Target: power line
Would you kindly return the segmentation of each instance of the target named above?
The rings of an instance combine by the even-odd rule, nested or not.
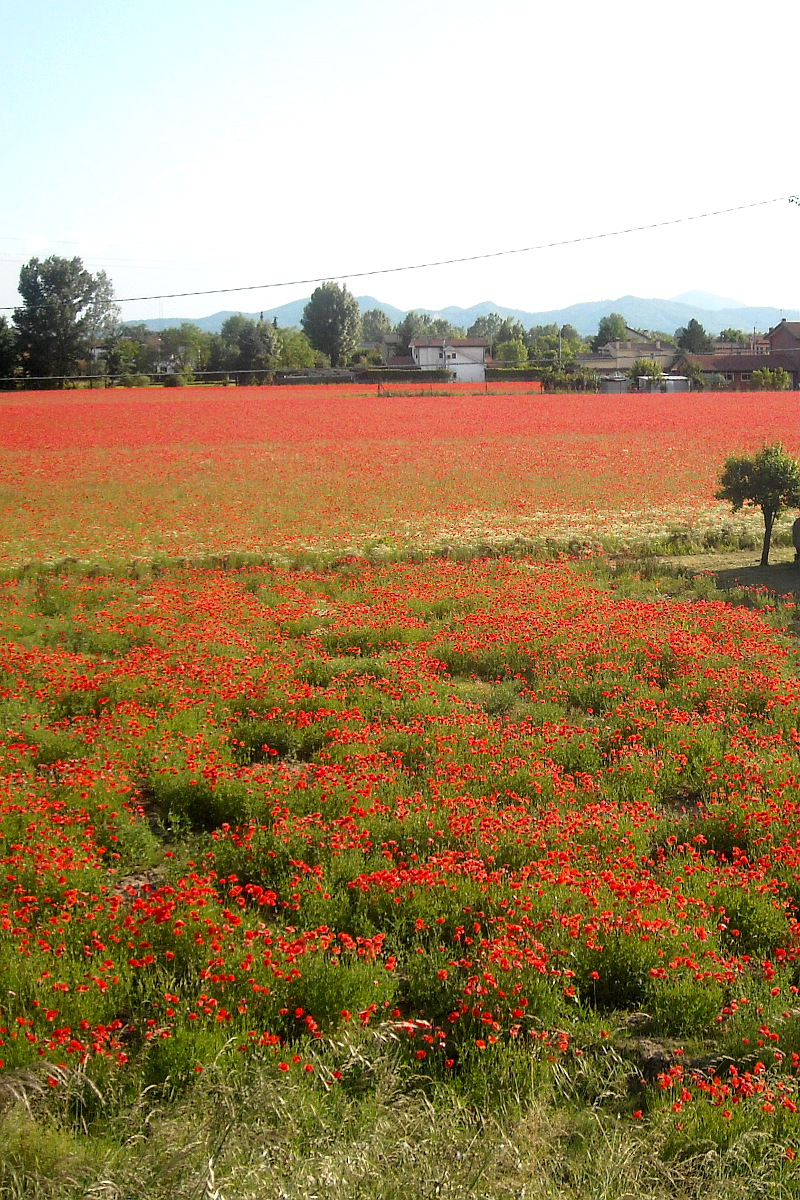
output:
[[[315,284],[336,280],[354,279],[461,264],[539,251],[629,235],[730,214],[784,202],[800,204],[800,198],[793,196],[784,196],[642,225],[519,248],[471,255],[442,260],[315,277],[232,287],[126,297],[114,300],[118,304],[134,302],[216,295]],[[0,311],[13,311],[16,306],[0,306]]]

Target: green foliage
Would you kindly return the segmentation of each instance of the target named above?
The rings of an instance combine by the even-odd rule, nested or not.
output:
[[[0,390],[13,388],[14,384],[11,378],[16,372],[19,361],[17,350],[15,333],[4,316],[0,314]]]
[[[721,987],[713,983],[701,984],[690,976],[681,974],[671,979],[657,979],[649,985],[649,994],[646,999],[646,1007],[652,1015],[656,1032],[667,1036],[684,1038],[700,1035],[712,1025],[723,1006],[725,995]]]
[[[94,348],[104,344],[114,333],[118,317],[111,282],[103,271],[93,275],[85,269],[80,258],[67,259],[52,256],[42,261],[34,257],[21,269],[18,289],[23,301],[22,307],[15,309],[13,318],[17,337],[17,348],[26,376],[60,376],[76,373],[81,362],[85,366]]]
[[[640,377],[659,380],[663,378],[663,371],[659,362],[653,359],[639,358],[633,364],[628,373],[628,376],[632,382],[636,383]]]
[[[400,340],[398,350],[401,355],[407,355],[409,351],[409,344],[412,339],[418,337],[441,338],[463,336],[463,330],[459,329],[443,318],[435,318],[428,314],[420,314],[411,310],[395,328]]]
[[[569,363],[575,360],[576,356],[587,351],[587,343],[582,339],[573,326],[566,324],[560,328],[554,323],[546,325],[535,326],[530,329],[525,338],[531,360],[541,363]]]
[[[627,327],[624,317],[618,313],[612,313],[600,319],[597,333],[590,344],[595,352],[612,341],[619,340],[625,340],[627,336]]]
[[[380,342],[382,335],[391,332],[391,322],[386,313],[379,309],[371,309],[362,314],[361,321],[362,325],[361,334],[362,343],[371,343]]]
[[[771,368],[767,367],[753,370],[751,377],[751,385],[754,390],[763,391],[780,391],[789,390],[791,386],[791,377],[788,371],[781,367]]]
[[[467,330],[467,337],[472,338],[481,338],[489,341],[491,355],[495,355],[497,345],[503,340],[510,340],[502,337],[501,333],[504,323],[499,314],[493,312],[486,315],[479,316]],[[521,334],[524,338],[524,329]]]
[[[176,376],[189,376],[193,371],[201,369],[207,364],[210,350],[210,338],[200,327],[191,322],[183,322],[180,326],[164,329],[160,335],[160,356],[162,360],[170,361]]]
[[[509,364],[522,364],[526,362],[528,357],[528,351],[523,341],[515,339],[516,340],[506,341],[498,344],[495,350],[494,357],[501,362]]]
[[[765,524],[765,534],[760,565],[768,565],[769,549],[774,520],[785,508],[800,507],[800,464],[785,451],[781,443],[763,446],[756,456],[732,456],[725,461],[715,497],[731,503],[734,511],[740,511],[744,506],[761,507]]]
[[[278,331],[280,337],[281,347],[279,365],[281,369],[313,368],[316,364],[319,357],[306,334],[297,329],[283,328]]]
[[[315,289],[303,312],[302,327],[312,346],[329,357],[332,367],[341,366],[358,343],[361,332],[361,320],[357,302],[346,286],[329,281]]]
[[[707,353],[713,349],[713,339],[696,319],[692,318],[687,325],[676,330],[676,338],[678,347],[682,350],[692,353]]]
[[[593,371],[573,363],[568,363],[563,366],[553,365],[539,368],[539,377],[547,392],[593,392],[599,389],[599,376]]]
[[[220,332],[222,350],[220,367],[224,370],[252,373],[262,375],[278,366],[281,360],[282,342],[280,333],[272,323],[264,321],[263,316],[257,322],[240,314],[235,314],[226,319]]]
[[[107,354],[107,367],[110,375],[128,377],[122,381],[124,386],[143,386],[126,381],[132,377],[150,374],[155,371],[160,353],[160,336],[142,323],[120,326],[110,343]]]
[[[490,342],[491,352],[494,356],[500,344],[512,341],[524,341],[526,336],[524,328],[520,322],[512,317],[502,318],[499,314],[493,312],[487,315],[478,317],[467,331],[467,336],[471,338],[481,338]]]
[[[720,331],[719,337],[719,341],[731,343],[739,345],[747,345],[749,341],[749,335],[742,330],[730,327]]]

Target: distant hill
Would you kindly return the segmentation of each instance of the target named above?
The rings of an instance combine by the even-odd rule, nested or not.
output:
[[[716,311],[743,308],[748,307],[741,302],[700,290],[692,290],[671,298],[673,301],[691,306],[696,306],[712,311]]]
[[[615,299],[586,302],[543,312],[530,312],[486,301],[467,308],[451,306],[438,310],[418,308],[413,311],[444,317],[454,325],[467,328],[480,316],[493,312],[519,320],[527,328],[542,324],[572,324],[583,337],[594,334],[602,317],[618,311],[633,328],[672,333],[693,318],[699,321],[709,333],[717,335],[724,328],[736,328],[748,332],[754,329],[765,332],[780,322],[781,318],[800,321],[800,311],[765,307],[748,307],[708,293],[692,292],[674,300],[652,299],[626,296]],[[155,331],[176,326],[187,320],[210,332],[219,332],[226,318],[242,310],[224,310],[202,318],[153,318],[142,322]],[[299,326],[307,297],[275,308],[262,310],[265,321],[276,319],[281,327]],[[360,310],[382,309],[395,325],[407,312],[370,296],[357,297]],[[686,301],[692,296],[705,297],[709,307]],[[255,319],[262,315],[257,311],[242,314]],[[710,307],[711,303],[724,303],[727,307]]]

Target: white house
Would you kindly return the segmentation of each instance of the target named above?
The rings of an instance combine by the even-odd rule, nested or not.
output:
[[[474,338],[441,338],[419,337],[411,340],[409,346],[411,356],[415,365],[422,370],[444,369],[452,372],[457,381],[484,382],[486,362],[490,348],[490,343],[484,339]]]

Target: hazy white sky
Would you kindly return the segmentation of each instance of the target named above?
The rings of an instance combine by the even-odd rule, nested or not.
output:
[[[766,10],[709,0],[558,4],[526,0],[226,0],[0,0],[4,49],[0,120],[0,305],[15,304],[19,267],[33,255],[79,255],[92,270],[106,268],[120,297],[322,276],[536,244],[798,193],[795,61],[800,22],[796,0],[777,0]],[[533,311],[629,293],[665,297],[697,287],[751,303],[800,308],[800,207],[786,203],[601,243],[350,282],[351,289],[406,308],[492,301]],[[310,293],[304,286],[124,305],[124,317],[198,316],[226,308],[255,311]]]

